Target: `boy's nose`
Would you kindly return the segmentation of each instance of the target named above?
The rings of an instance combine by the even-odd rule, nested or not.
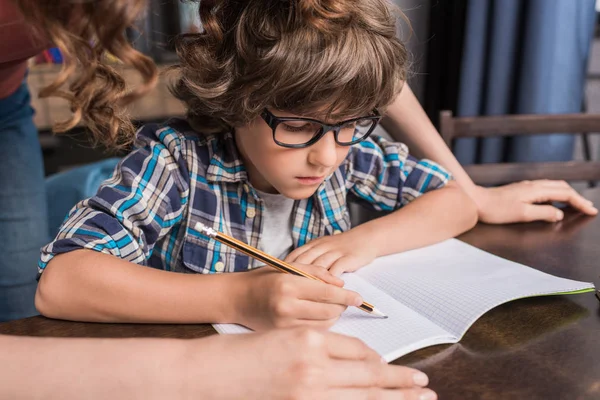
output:
[[[310,151],[308,156],[308,160],[312,165],[331,168],[337,163],[337,145],[333,131],[329,131],[316,143],[309,147]]]

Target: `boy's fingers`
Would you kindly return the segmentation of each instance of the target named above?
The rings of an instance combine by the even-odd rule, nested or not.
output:
[[[333,264],[343,256],[339,253],[335,252],[325,252],[315,259],[311,264],[314,265],[328,269],[330,269]]]
[[[293,265],[298,268],[307,273],[315,277],[328,284],[331,284],[340,287],[344,286],[344,281],[338,277],[334,276],[331,272],[326,269],[319,266],[311,265],[305,265],[294,263]]]
[[[339,264],[336,266],[332,266],[329,271],[330,271],[331,274],[337,277],[341,276],[345,271],[343,267],[343,265],[339,265]]]
[[[307,251],[311,249],[312,246],[308,244],[304,245],[295,249],[291,252],[288,255],[285,259],[286,262],[296,262],[297,258],[301,255]]]
[[[318,247],[320,246],[314,246],[297,257],[295,261],[302,264],[315,265],[319,265],[314,261],[327,252],[324,246]]]
[[[347,306],[359,306],[363,301],[361,297],[358,293],[344,289],[335,285],[304,279],[304,282],[298,282],[299,287],[298,296],[299,299],[322,303],[337,304]]]
[[[353,271],[356,269],[356,265],[352,265],[353,261],[352,257],[341,257],[333,263],[333,265],[329,268],[329,272],[334,276],[338,277],[342,275],[344,272]]]
[[[347,307],[343,305],[335,304],[330,304],[304,300],[297,300],[289,311],[290,316],[296,319],[303,320],[313,320],[318,321],[337,320]]]

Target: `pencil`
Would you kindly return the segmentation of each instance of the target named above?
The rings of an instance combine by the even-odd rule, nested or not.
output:
[[[225,234],[208,227],[199,222],[195,224],[195,229],[205,235],[260,261],[282,272],[307,278],[314,280],[322,281],[322,280],[295,267],[277,258],[271,256],[247,244]],[[364,301],[358,308],[372,315],[383,318],[389,318],[383,313],[370,303]]]

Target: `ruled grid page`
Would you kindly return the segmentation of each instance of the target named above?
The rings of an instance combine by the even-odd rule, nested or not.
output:
[[[593,284],[556,277],[517,263],[493,255],[455,239],[451,239],[438,244],[407,252],[379,258],[367,267],[359,270],[356,274],[405,305],[446,330],[459,341],[469,327],[484,313],[499,305],[519,298],[576,291],[594,288]]]
[[[455,239],[451,239],[441,243],[423,248],[376,259],[373,263],[352,274],[344,274],[345,287],[358,292],[369,302],[388,315],[389,319],[378,319],[351,306],[330,330],[359,338],[389,361],[421,348],[437,344],[458,342],[467,330],[481,315],[500,304],[519,298],[549,294],[565,293],[593,289],[593,284],[556,277],[490,254]],[[251,332],[247,328],[232,324],[214,324],[215,329],[221,333],[238,333]]]
[[[348,308],[337,323],[332,327],[331,331],[359,338],[388,361],[393,360],[418,349],[436,344],[456,342],[454,338],[441,328],[412,310],[398,302],[385,293],[377,289],[354,274],[347,274],[342,277],[346,282],[345,287],[360,293],[364,299],[374,305],[388,315],[388,319],[383,319],[372,316],[354,307]],[[214,324],[215,329],[220,333],[242,333],[251,332],[247,328],[233,324]]]

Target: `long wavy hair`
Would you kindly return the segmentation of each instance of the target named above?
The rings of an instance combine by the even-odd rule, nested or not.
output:
[[[42,98],[54,96],[67,100],[71,105],[72,115],[68,120],[55,123],[54,132],[65,132],[82,122],[89,130],[95,143],[118,149],[127,146],[134,139],[134,127],[130,120],[125,106],[148,92],[157,84],[157,67],[152,60],[133,49],[126,37],[126,28],[133,26],[136,20],[145,8],[146,0],[96,0],[84,1],[62,0],[15,0],[22,12],[41,36],[47,38],[62,51],[65,59],[62,69],[55,81],[39,92]],[[118,70],[106,62],[106,54],[111,54],[126,65],[134,68],[141,74],[143,83],[134,89],[129,88]]]
[[[408,69],[408,53],[403,43],[397,38],[396,21],[404,15],[387,0],[201,0],[199,12],[203,30],[199,33],[181,35],[176,42],[180,63],[169,70],[173,77],[171,92],[185,103],[189,120],[197,130],[224,131],[251,121],[266,107],[289,111],[296,114],[336,120],[369,114],[375,108],[384,111],[400,91]]]

